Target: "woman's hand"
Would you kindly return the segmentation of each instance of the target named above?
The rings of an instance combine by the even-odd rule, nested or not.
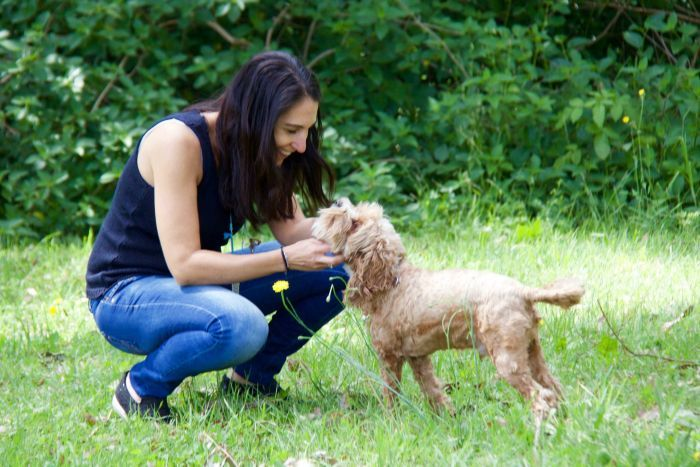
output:
[[[308,271],[324,269],[343,263],[344,259],[341,255],[330,256],[326,254],[330,251],[330,246],[322,241],[312,238],[300,241],[284,247],[284,252],[286,256],[289,269],[294,270]]]

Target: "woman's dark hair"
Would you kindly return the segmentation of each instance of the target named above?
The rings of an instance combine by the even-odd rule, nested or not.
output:
[[[186,110],[219,111],[216,125],[215,152],[218,158],[219,193],[223,206],[232,212],[237,222],[249,221],[254,228],[267,221],[293,218],[293,193],[299,192],[308,208],[315,212],[318,207],[328,205],[330,201],[323,190],[323,179],[327,177],[329,190],[333,191],[334,179],[332,170],[319,153],[321,141],[322,126],[320,107],[315,125],[308,130],[305,154],[293,153],[286,158],[280,167],[276,166],[277,150],[274,137],[275,125],[280,116],[306,97],[320,103],[321,94],[317,79],[298,59],[287,53],[274,51],[256,54],[239,70],[221,95],[211,100],[190,106]]]

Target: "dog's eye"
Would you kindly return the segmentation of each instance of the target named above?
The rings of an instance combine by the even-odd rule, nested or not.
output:
[[[332,204],[333,207],[341,207],[341,200],[335,200]]]

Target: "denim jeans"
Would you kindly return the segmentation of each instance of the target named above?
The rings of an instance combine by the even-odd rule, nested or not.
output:
[[[344,306],[331,294],[331,301],[326,301],[332,284],[340,299],[348,277],[342,266],[318,271],[279,273],[240,283],[239,294],[224,286],[179,286],[171,276],[138,276],[125,279],[115,284],[99,300],[90,300],[90,307],[99,330],[109,343],[122,351],[147,357],[130,369],[131,384],[140,396],[166,397],[188,376],[231,367],[254,383],[269,384],[282,368],[287,357],[301,348],[310,336],[309,329],[315,332],[340,312]],[[290,285],[285,294],[303,325],[284,308],[280,294],[273,292],[272,285],[276,280],[287,280]],[[254,253],[279,249],[277,241],[256,246]],[[277,311],[268,324],[264,316]],[[247,248],[234,254],[251,253]]]

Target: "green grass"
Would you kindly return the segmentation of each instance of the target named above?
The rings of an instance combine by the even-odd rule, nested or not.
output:
[[[221,463],[229,456],[238,464],[280,465],[291,458],[308,460],[317,464],[373,465],[520,464],[581,465],[614,463],[618,465],[698,465],[693,456],[700,456],[700,371],[695,367],[627,354],[601,319],[598,301],[626,344],[634,350],[685,360],[700,360],[700,248],[696,232],[632,232],[617,228],[571,232],[559,232],[546,223],[518,228],[474,223],[456,226],[444,232],[404,238],[412,262],[430,268],[459,266],[504,272],[534,286],[571,273],[585,279],[588,291],[582,304],[567,312],[543,305],[540,309],[544,319],[540,331],[547,361],[564,386],[567,398],[566,407],[547,427],[536,446],[529,407],[512,388],[496,378],[492,363],[478,360],[472,352],[442,352],[433,357],[440,378],[455,386],[451,394],[458,412],[455,418],[435,416],[428,408],[408,369],[402,387],[406,397],[393,412],[384,408],[377,379],[378,365],[368,345],[359,311],[350,308],[297,354],[280,376],[281,384],[290,390],[290,399],[279,401],[220,397],[216,390],[220,372],[188,379],[169,400],[178,416],[177,424],[164,426],[145,420],[122,421],[110,408],[113,387],[121,373],[139,359],[111,348],[97,331],[83,296],[84,272],[89,246],[52,240],[25,246],[6,246],[0,250],[0,454],[3,465],[74,464],[192,464]],[[693,304],[695,310],[665,333],[660,327]]]

